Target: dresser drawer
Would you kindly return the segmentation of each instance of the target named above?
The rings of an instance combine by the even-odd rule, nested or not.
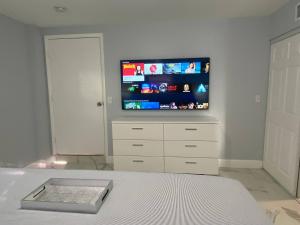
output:
[[[188,157],[200,157],[213,158],[217,158],[219,157],[218,152],[218,143],[216,142],[202,141],[165,141],[164,144],[164,150],[165,156],[169,156]]]
[[[164,127],[164,136],[165,140],[201,140],[212,141],[216,141],[218,140],[217,129],[217,124],[165,124]]]
[[[163,125],[161,124],[113,124],[112,127],[113,139],[122,139],[141,140],[162,140],[163,138]]]
[[[131,171],[156,172],[164,172],[164,158],[162,157],[149,157],[129,156],[114,156],[114,169],[117,170]]]
[[[166,157],[165,160],[165,170],[166,172],[175,173],[182,173],[201,174],[218,175],[219,171],[218,170],[218,160],[216,159],[204,158],[184,158],[170,157]]]
[[[163,141],[140,140],[139,140],[114,140],[113,143],[113,154],[117,156],[127,155],[128,156],[163,156]]]

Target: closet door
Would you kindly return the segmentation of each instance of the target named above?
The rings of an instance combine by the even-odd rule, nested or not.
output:
[[[296,195],[298,177],[299,165],[300,137],[300,35],[297,35],[272,45],[271,50],[271,56],[268,99],[268,106],[266,124],[266,126],[264,160],[264,168],[283,186],[294,196]]]

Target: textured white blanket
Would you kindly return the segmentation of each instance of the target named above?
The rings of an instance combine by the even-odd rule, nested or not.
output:
[[[141,173],[127,172],[103,171],[38,170],[30,169],[0,169],[0,225],[193,225],[268,225],[272,224],[250,194],[239,182],[225,178],[205,176],[176,174]],[[20,200],[38,186],[50,178],[64,178],[112,179],[114,183],[114,188],[96,215],[71,213],[24,210],[20,210]]]

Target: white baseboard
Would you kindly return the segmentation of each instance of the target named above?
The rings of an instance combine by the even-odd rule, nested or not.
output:
[[[112,164],[113,162],[113,156],[107,156],[106,159],[106,163],[108,164]],[[56,160],[56,157],[54,156],[52,156],[50,157],[44,161],[48,162],[52,162]]]
[[[46,158],[46,162],[52,162],[56,160],[56,156],[52,156],[47,159]]]
[[[263,167],[263,162],[260,160],[233,160],[223,159],[219,159],[219,167],[232,168],[243,168],[258,169]],[[107,156],[106,159],[106,163],[111,164],[113,164],[113,156]],[[47,162],[52,162],[56,160],[55,156],[52,156],[47,159],[42,161]]]
[[[233,168],[251,168],[255,169],[258,168],[262,168],[263,166],[263,164],[261,160],[235,160],[219,159],[219,165],[220,167]]]

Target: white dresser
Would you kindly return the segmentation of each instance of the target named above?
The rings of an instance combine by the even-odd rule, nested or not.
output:
[[[114,170],[138,171],[183,173],[204,174],[217,175],[219,172],[218,164],[219,152],[219,126],[218,121],[212,117],[190,117],[186,118],[180,117],[126,117],[115,120],[112,123]]]

